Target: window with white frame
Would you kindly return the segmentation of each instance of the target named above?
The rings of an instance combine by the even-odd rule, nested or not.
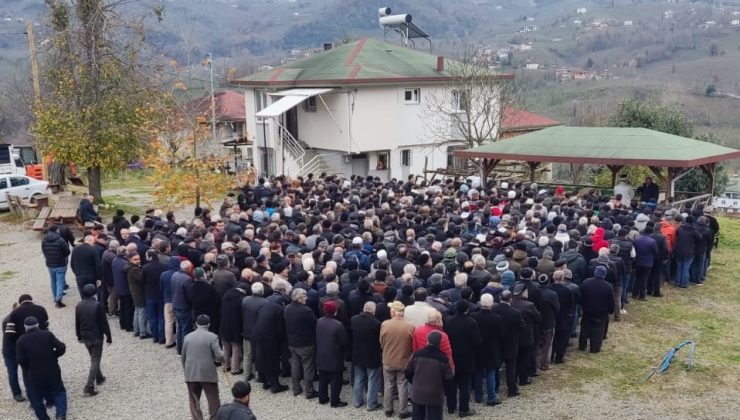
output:
[[[467,112],[469,109],[469,95],[469,91],[465,90],[453,90],[452,93],[452,104],[451,104],[453,112]]]
[[[411,150],[409,149],[405,149],[401,151],[401,158],[402,166],[406,166],[407,167],[411,166]]]
[[[420,89],[418,88],[410,88],[404,90],[404,103],[407,104],[419,104],[420,102]]]
[[[262,110],[268,106],[267,99],[267,94],[265,90],[255,90],[254,92],[255,102],[255,106],[256,112],[258,112]]]

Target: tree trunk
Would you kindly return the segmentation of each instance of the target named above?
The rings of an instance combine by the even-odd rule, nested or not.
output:
[[[94,195],[96,203],[102,202],[102,197],[101,174],[101,170],[100,166],[95,166],[87,168],[88,178],[88,190],[90,194]]]

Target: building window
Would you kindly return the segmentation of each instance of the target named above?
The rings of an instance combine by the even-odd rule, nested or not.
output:
[[[316,96],[311,96],[306,99],[303,103],[303,108],[305,112],[316,112],[317,110],[317,100]]]
[[[467,112],[469,109],[469,92],[466,90],[452,90],[452,112]]]
[[[420,89],[418,88],[414,88],[412,89],[405,89],[404,94],[404,103],[407,104],[419,104],[420,102]]]
[[[389,162],[388,161],[388,153],[383,152],[385,153],[380,153],[379,152],[377,161],[376,170],[387,170]]]
[[[255,101],[255,107],[257,113],[267,107],[267,94],[265,90],[256,90],[254,91]]]
[[[401,151],[401,158],[402,166],[406,166],[407,167],[411,166],[411,150],[409,149],[405,149]]]

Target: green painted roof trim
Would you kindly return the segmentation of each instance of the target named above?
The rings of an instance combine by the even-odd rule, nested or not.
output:
[[[538,162],[586,163],[612,165],[639,165],[686,168],[733,159],[740,158],[740,151],[711,143],[642,128],[590,127],[570,127],[560,126],[545,129],[478,147],[455,152],[455,156],[477,158]]]

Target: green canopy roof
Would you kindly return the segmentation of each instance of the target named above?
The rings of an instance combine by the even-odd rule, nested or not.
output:
[[[319,53],[305,59],[261,72],[233,81],[233,83],[249,86],[268,86],[283,87],[306,86],[331,86],[351,84],[377,84],[423,82],[441,82],[450,80],[452,75],[446,70],[450,63],[444,63],[445,70],[437,71],[437,56],[377,40],[366,38]],[[496,75],[503,78],[513,78],[513,75]]]
[[[658,167],[687,168],[733,159],[740,158],[740,151],[711,143],[642,128],[588,127],[570,127],[560,126],[545,129],[473,148],[455,152],[455,156],[463,157],[534,162],[588,163],[610,165],[641,165]]]

